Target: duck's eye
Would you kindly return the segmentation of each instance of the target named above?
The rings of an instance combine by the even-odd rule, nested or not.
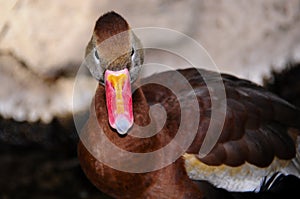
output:
[[[99,61],[99,56],[97,50],[95,50],[95,56]]]
[[[131,53],[130,57],[131,56],[133,56],[135,52],[134,48],[132,48]]]

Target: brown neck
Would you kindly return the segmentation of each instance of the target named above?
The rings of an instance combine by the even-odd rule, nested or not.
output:
[[[99,132],[95,131],[99,125],[103,130],[103,132],[112,143],[118,147],[130,152],[141,153],[145,153],[152,152],[161,148],[166,140],[163,136],[168,134],[167,129],[163,128],[161,132],[149,138],[137,138],[129,135],[131,132],[135,131],[135,127],[130,131],[128,135],[122,137],[109,126],[107,118],[107,112],[105,100],[105,88],[101,85],[99,85],[93,102],[91,108],[89,120],[81,136],[82,141],[84,145],[80,142],[78,152],[79,158],[83,169],[90,180],[102,191],[117,198],[201,198],[201,194],[196,186],[188,177],[184,168],[184,162],[181,158],[172,164],[156,171],[140,173],[133,173],[120,171],[110,167],[95,159],[95,154],[100,154],[107,153],[109,157],[114,158],[115,154],[111,152],[111,148],[105,146],[104,140],[98,137]],[[150,123],[149,111],[149,107],[141,89],[137,89],[133,95],[133,103],[134,119],[135,123],[141,126],[144,126]],[[155,163],[163,161],[164,157],[160,155],[157,159],[150,160]],[[126,164],[132,160],[130,158],[124,161],[117,164]],[[89,147],[87,151],[87,144]]]

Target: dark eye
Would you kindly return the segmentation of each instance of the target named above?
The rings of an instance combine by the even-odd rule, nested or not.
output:
[[[95,56],[99,61],[99,56],[97,50],[95,50]]]
[[[132,57],[135,51],[134,48],[132,48],[131,53],[130,57],[131,55]]]

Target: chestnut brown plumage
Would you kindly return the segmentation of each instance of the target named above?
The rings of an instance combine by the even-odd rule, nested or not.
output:
[[[290,128],[300,129],[300,114],[298,109],[261,87],[249,81],[237,78],[228,74],[221,74],[225,86],[227,102],[227,110],[225,123],[220,137],[217,144],[211,152],[205,157],[200,160],[210,165],[217,165],[224,164],[234,166],[242,165],[245,161],[261,167],[268,166],[272,161],[275,156],[281,159],[292,159],[295,155],[295,141]],[[198,134],[187,152],[197,154],[208,128],[211,111],[210,107],[211,105],[208,89],[203,79],[195,69],[186,69],[180,71],[193,87],[197,96],[201,113],[199,114],[206,117],[200,117]],[[162,104],[175,121],[166,121],[171,122],[173,126],[169,127],[175,133],[180,120],[179,107],[179,103],[176,103],[176,97],[169,92],[163,87],[158,85],[147,85],[143,87],[143,91],[149,103],[153,104],[158,103]],[[150,78],[154,80],[163,78],[176,84],[176,79],[173,79],[172,71],[154,75]],[[201,70],[201,74],[208,78],[215,76],[214,72]],[[154,100],[157,94],[159,99]],[[168,104],[173,101],[172,107]],[[180,96],[184,96],[183,92]]]
[[[130,135],[137,129],[132,128],[127,135],[122,136],[109,126],[106,102],[105,89],[102,82],[98,87],[90,109],[90,116],[80,136],[81,140],[78,146],[78,156],[82,167],[87,176],[93,184],[106,194],[116,198],[204,198],[204,192],[199,184],[190,179],[185,168],[185,160],[181,157],[172,164],[156,171],[144,173],[128,173],[114,169],[97,160],[90,152],[110,153],[110,149],[103,147],[103,140],[96,139],[98,132],[98,124],[105,134],[113,144],[129,152],[143,153],[155,151],[169,143],[176,134],[180,121],[180,108],[178,100],[174,94],[165,87],[155,84],[147,84],[136,90],[133,94],[132,99],[134,122],[142,127],[150,123],[149,112],[149,105],[159,103],[165,108],[167,115],[166,123],[160,132],[149,138],[137,138]],[[198,160],[208,166],[227,165],[233,167],[241,166],[247,162],[260,168],[269,166],[275,158],[286,160],[292,160],[296,154],[296,138],[299,134],[300,124],[300,112],[297,108],[259,86],[249,81],[237,78],[228,74],[221,75],[225,87],[227,102],[227,109],[224,127],[216,145],[208,155]],[[201,74],[208,78],[212,78],[217,74],[211,71],[191,69],[178,70],[188,81],[196,93],[200,112],[199,126],[196,137],[186,152],[197,155],[207,131],[209,122],[211,118],[211,100],[207,86]],[[111,12],[99,18],[96,24],[93,37],[87,49],[88,55],[98,43],[118,33],[130,30],[126,21],[118,14]],[[130,61],[130,52],[108,65],[102,66],[101,72],[108,70],[119,70],[129,67],[129,72],[135,67],[133,61]],[[174,70],[149,76],[152,80],[163,79],[176,85],[181,83],[174,77]],[[120,47],[126,50],[132,49],[131,42],[140,42],[129,40],[134,37],[121,37],[121,45],[109,47],[115,51]],[[103,81],[103,74],[98,74],[96,67],[90,67],[92,74],[96,76],[99,81]],[[104,53],[99,53],[100,60],[108,59]],[[179,96],[186,96],[186,91],[182,90]],[[97,49],[101,52],[109,52],[109,49]],[[142,54],[139,50],[139,56],[142,61]],[[153,161],[163,161],[159,158]],[[118,42],[120,39],[112,42]],[[90,148],[86,148],[87,144]]]

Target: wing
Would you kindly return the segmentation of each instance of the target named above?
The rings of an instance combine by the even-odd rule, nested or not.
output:
[[[281,159],[292,159],[295,155],[295,143],[294,136],[291,129],[300,129],[300,111],[292,105],[258,85],[246,80],[241,79],[227,74],[222,74],[223,81],[226,93],[226,100],[227,108],[224,126],[215,146],[209,154],[199,160],[208,165],[219,165],[223,164],[231,166],[239,166],[246,162],[262,167],[267,166],[271,163],[275,156]],[[193,154],[198,154],[205,136],[212,136],[207,134],[207,130],[211,119],[211,99],[206,82],[213,81],[218,73],[204,70],[187,69],[179,71],[191,85],[196,93],[200,110],[200,118],[198,132],[192,144],[187,152]],[[157,84],[149,84],[142,87],[149,104],[160,103],[165,107],[168,118],[166,124],[170,132],[170,138],[174,137],[180,123],[180,108],[178,100],[172,90]],[[174,70],[162,73],[156,74],[150,77],[153,81],[160,79],[167,81],[172,82],[175,87],[179,87],[185,83],[174,76]],[[190,94],[183,89],[179,95],[188,99]],[[224,99],[214,99],[219,104],[225,103]],[[213,93],[214,88],[210,91]]]

